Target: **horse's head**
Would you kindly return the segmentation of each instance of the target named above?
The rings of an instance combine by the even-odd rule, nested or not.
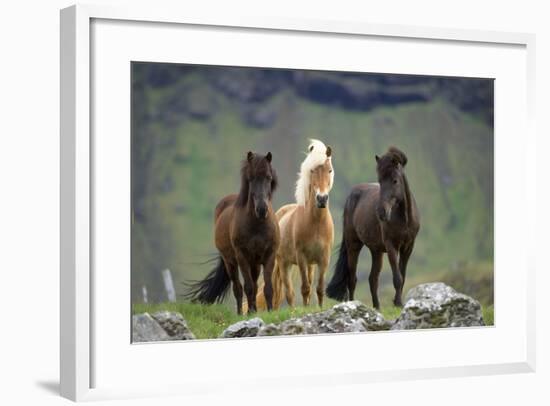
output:
[[[273,193],[277,186],[277,177],[275,171],[271,165],[272,157],[271,151],[264,156],[254,153],[249,151],[243,169],[243,183],[246,183],[248,191],[248,199],[253,205],[254,213],[259,219],[267,218],[269,206]]]
[[[377,208],[377,216],[382,221],[389,221],[391,217],[392,211],[397,205],[404,201],[405,197],[405,191],[404,168],[407,163],[407,156],[401,151],[394,147],[390,147],[387,153],[380,157],[376,155],[378,181],[380,185],[380,197],[379,204]]]
[[[326,149],[326,157],[321,164],[310,170],[310,187],[311,193],[314,197],[318,208],[326,208],[328,203],[329,193],[333,185],[333,180],[334,176],[331,158],[332,152],[330,145]]]

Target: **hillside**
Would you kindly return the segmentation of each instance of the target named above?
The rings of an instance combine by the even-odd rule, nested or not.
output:
[[[296,173],[303,158],[308,138],[318,138],[334,148],[335,183],[329,200],[336,227],[336,242],[340,242],[343,204],[352,184],[376,180],[374,155],[383,153],[392,144],[407,152],[409,159],[406,171],[421,214],[422,224],[408,272],[413,283],[457,277],[461,274],[484,274],[483,283],[492,285],[493,231],[493,166],[492,81],[414,76],[342,74],[337,73],[190,67],[183,65],[133,64],[132,175],[133,222],[132,231],[132,283],[133,301],[140,302],[142,284],[148,287],[150,300],[165,301],[160,270],[171,268],[179,290],[184,279],[199,279],[209,270],[208,258],[216,252],[213,242],[213,209],[220,197],[238,191],[240,162],[248,150],[273,153],[273,164],[279,174],[280,188],[273,199],[275,208],[292,201]],[[359,299],[371,302],[365,282],[370,264],[369,254],[364,250],[360,263]],[[383,287],[388,285],[390,272],[382,272]],[[486,301],[492,303],[492,292],[489,288]]]

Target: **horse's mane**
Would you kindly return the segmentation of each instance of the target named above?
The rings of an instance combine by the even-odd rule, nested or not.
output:
[[[250,159],[247,158],[242,161],[240,173],[241,177],[241,184],[240,189],[235,205],[239,207],[243,207],[247,205],[249,192],[248,171],[257,169],[262,164],[269,166],[271,175],[272,177],[270,199],[271,199],[273,193],[276,189],[278,185],[278,178],[275,170],[267,160],[265,156],[254,153]]]
[[[311,139],[308,148],[307,156],[301,165],[295,190],[295,197],[298,205],[305,206],[309,194],[310,176],[310,172],[319,166],[324,164],[327,159],[327,146],[322,142],[315,139]],[[333,182],[334,170],[331,174],[331,183]],[[328,159],[332,159],[329,156]]]
[[[241,177],[241,181],[240,190],[237,199],[235,203],[236,206],[242,207],[246,206],[248,200],[249,188],[249,183],[247,177],[247,170],[248,162],[246,159],[242,161],[240,173]]]

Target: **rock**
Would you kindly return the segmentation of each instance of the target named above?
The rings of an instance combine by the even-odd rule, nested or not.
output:
[[[274,336],[281,335],[280,329],[278,325],[271,323],[267,325],[266,325],[259,330],[258,335],[260,336]]]
[[[132,342],[166,341],[171,340],[170,336],[165,331],[155,319],[154,319],[147,313],[132,315]]]
[[[265,324],[262,319],[256,317],[252,319],[248,320],[241,321],[231,325],[223,331],[220,337],[223,338],[251,337],[257,336],[259,331]]]
[[[367,306],[359,301],[349,301],[340,303],[334,306],[329,312],[332,311],[337,315],[346,314],[355,319],[362,319],[366,324],[369,331],[389,330],[392,324],[391,322],[386,320],[383,315],[376,310]]]
[[[195,339],[195,337],[188,327],[186,321],[180,313],[174,312],[164,311],[160,311],[153,314],[152,317],[164,330],[169,336],[173,340],[186,340]]]
[[[195,337],[188,327],[186,321],[180,313],[164,311],[155,312],[152,316],[148,313],[138,314],[132,316],[132,342],[172,341],[173,340],[186,340],[195,339]]]
[[[388,330],[390,325],[379,312],[366,306],[362,303],[358,301],[351,301],[338,304],[326,311],[317,313],[308,314],[302,317],[290,319],[277,324],[270,324],[261,328],[258,334],[260,336],[294,335],[309,334],[341,333],[348,332],[360,332],[382,330]]]
[[[406,297],[403,309],[395,324],[391,328],[392,330],[405,329],[480,326],[485,325],[482,317],[481,308],[479,302],[464,294],[457,292],[451,287],[443,283],[438,282],[418,285],[409,291]]]

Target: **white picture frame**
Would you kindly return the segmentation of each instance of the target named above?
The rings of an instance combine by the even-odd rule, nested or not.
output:
[[[94,49],[100,42],[92,42],[93,21],[105,21],[129,24],[150,23],[205,28],[214,27],[218,30],[237,28],[285,33],[290,36],[302,33],[331,36],[342,35],[386,39],[406,39],[412,41],[434,41],[442,45],[459,45],[467,48],[482,44],[489,46],[512,46],[522,50],[520,58],[526,57],[525,64],[526,79],[519,92],[524,92],[526,116],[520,122],[525,148],[517,153],[526,155],[536,149],[533,124],[534,106],[534,35],[523,33],[493,32],[455,29],[311,20],[293,20],[261,17],[255,18],[229,19],[219,15],[205,16],[190,16],[185,9],[161,10],[151,7],[113,8],[102,6],[76,5],[61,11],[61,264],[60,293],[61,350],[60,379],[62,396],[76,401],[103,398],[139,396],[171,393],[178,394],[205,392],[210,389],[208,383],[199,377],[191,386],[173,384],[134,388],[122,385],[98,387],[96,383],[95,364],[99,353],[95,341],[94,334],[98,320],[94,315],[94,293],[97,288],[94,273],[94,193],[97,187],[94,169],[94,144],[92,134],[92,118],[94,85],[92,72]],[[343,370],[336,374],[305,372],[301,375],[300,385],[316,384],[358,383],[395,379],[410,379],[492,374],[535,371],[535,280],[535,261],[531,253],[521,252],[519,262],[523,266],[526,287],[520,308],[525,323],[517,326],[522,335],[516,350],[519,355],[512,361],[505,359],[479,363],[471,362],[461,365],[443,362],[437,367],[410,364],[384,370],[353,369]],[[257,383],[259,388],[277,383],[294,384],[291,378],[282,374],[276,377],[258,376]],[[528,216],[529,239],[534,239],[534,209]],[[463,335],[462,331],[416,332],[416,334],[444,334]],[[229,344],[236,353],[243,350],[243,344]],[[176,352],[175,344],[163,344],[148,347],[171,347]],[[304,338],[267,339],[287,342]],[[208,342],[202,342],[196,351],[204,350]],[[526,197],[534,208],[535,196]],[[495,240],[499,241],[498,226],[496,222]],[[535,163],[525,161],[529,168],[535,168]],[[519,182],[533,182],[519,177]],[[501,302],[495,306],[498,314]],[[249,340],[248,347],[254,346]],[[495,161],[499,159],[495,151]]]

